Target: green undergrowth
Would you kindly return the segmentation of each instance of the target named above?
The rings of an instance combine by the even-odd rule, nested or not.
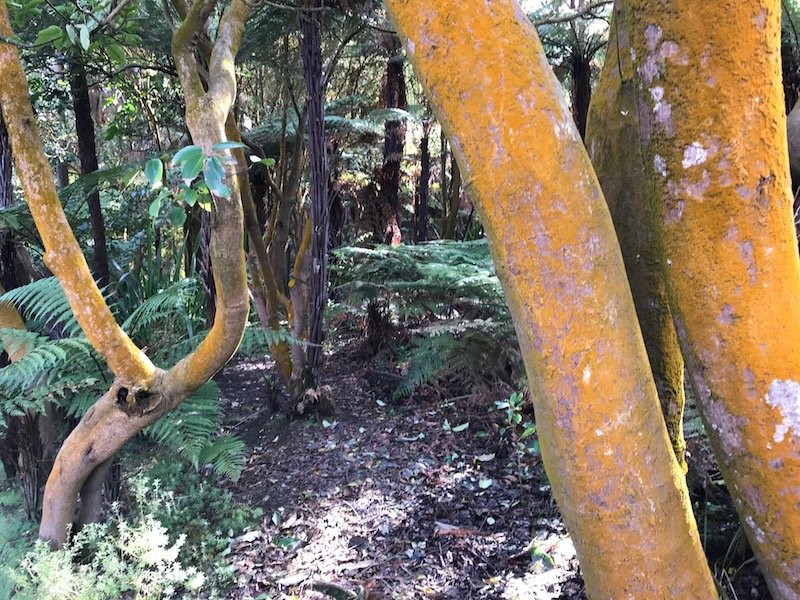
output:
[[[334,310],[362,319],[368,344],[376,351],[390,354],[402,376],[394,391],[394,398],[407,397],[422,385],[436,385],[449,388],[453,394],[480,389],[495,389],[498,384],[505,384],[509,391],[514,389],[523,373],[522,363],[511,318],[485,240],[465,242],[442,241],[410,246],[365,248],[347,247],[336,250],[332,266],[333,296],[339,303]]]
[[[5,570],[1,579],[7,582],[0,598],[43,600],[99,600],[123,598],[150,599],[172,598],[221,597],[223,591],[234,583],[234,572],[225,559],[232,538],[259,525],[260,511],[234,502],[231,493],[220,488],[218,482],[186,468],[177,457],[168,454],[143,465],[125,482],[122,502],[111,505],[104,523],[87,526],[75,535],[63,549],[54,551],[45,543],[33,540],[33,524],[5,519],[0,527],[0,536],[18,536],[17,530],[24,532],[23,543],[2,548]],[[0,507],[4,511],[20,504],[11,498]]]

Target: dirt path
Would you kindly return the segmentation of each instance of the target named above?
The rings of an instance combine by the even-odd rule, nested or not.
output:
[[[289,419],[270,410],[264,374],[268,365],[245,361],[233,362],[219,378],[229,424],[248,443],[249,461],[240,481],[230,486],[237,499],[264,508],[262,527],[237,538],[230,558],[238,573],[239,585],[229,598],[501,599],[574,599],[585,598],[573,548],[550,498],[550,490],[537,455],[518,456],[501,437],[505,415],[494,407],[495,398],[487,394],[442,400],[423,393],[400,404],[389,400],[377,374],[369,371],[351,343],[327,359],[323,383],[336,405],[335,415],[322,419]]]

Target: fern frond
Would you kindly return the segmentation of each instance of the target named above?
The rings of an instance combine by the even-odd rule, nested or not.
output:
[[[56,277],[48,277],[36,280],[7,292],[0,297],[0,302],[8,302],[14,305],[24,317],[29,328],[44,332],[45,326],[59,325],[68,336],[74,336],[80,331],[80,327],[74,315],[67,299]]]
[[[197,278],[184,278],[168,287],[159,293],[145,300],[123,323],[122,328],[132,337],[152,329],[155,324],[168,320],[178,319],[185,324],[190,335],[197,324],[198,315],[194,314],[192,309],[198,305],[202,289]]]
[[[98,382],[106,379],[104,368],[88,341],[82,337],[53,340],[33,332],[10,329],[4,329],[1,336],[7,348],[25,346],[26,352],[19,359],[0,370],[0,412],[12,414],[22,410],[43,410],[45,399],[69,399],[80,390],[90,391],[95,399],[100,391],[97,387]],[[68,402],[68,412],[76,414]]]
[[[219,426],[220,411],[219,402],[219,388],[215,382],[210,381],[199,388],[175,409],[153,424],[145,430],[145,434],[152,438],[157,442],[174,449],[196,467],[198,466],[200,453]]]
[[[238,480],[245,465],[245,444],[239,437],[232,435],[223,435],[204,447],[199,453],[198,460],[198,465],[211,465],[213,471],[234,481]]]

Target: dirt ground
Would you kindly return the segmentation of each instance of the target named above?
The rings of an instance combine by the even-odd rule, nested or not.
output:
[[[502,436],[505,416],[490,393],[447,399],[423,392],[401,403],[390,400],[385,374],[371,370],[358,352],[358,342],[351,342],[327,360],[322,383],[325,395],[336,403],[332,416],[290,419],[275,410],[264,375],[271,365],[243,360],[232,363],[219,377],[229,426],[247,442],[250,457],[241,479],[230,486],[236,498],[264,509],[263,527],[236,538],[230,558],[238,573],[239,587],[228,597],[235,598],[496,599],[585,599],[574,548],[562,525],[538,456],[514,453]]]
[[[240,481],[228,484],[236,499],[264,509],[261,528],[236,537],[228,557],[237,572],[238,584],[227,597],[238,599],[452,599],[577,600],[586,598],[575,551],[554,504],[541,462],[537,454],[515,452],[508,439],[506,415],[493,404],[502,399],[501,390],[447,398],[440,391],[425,389],[401,402],[390,400],[393,374],[364,358],[359,340],[348,340],[326,360],[321,388],[325,416],[288,418],[265,375],[272,371],[270,363],[243,359],[233,361],[219,377],[228,428],[246,440],[249,457]],[[716,511],[711,522],[703,516],[700,534],[726,562],[715,568],[725,598],[767,600],[769,596],[744,543],[744,554],[731,555],[731,517]],[[700,474],[689,472],[694,501],[713,506],[729,502],[706,444],[697,438],[690,440],[691,462],[700,468]]]

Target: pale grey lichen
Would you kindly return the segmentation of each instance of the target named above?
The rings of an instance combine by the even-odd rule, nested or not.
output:
[[[776,427],[773,438],[776,443],[782,442],[788,433],[794,436],[800,436],[800,383],[790,379],[786,380],[774,379],[769,387],[765,399],[768,406],[779,409],[782,420]]]

